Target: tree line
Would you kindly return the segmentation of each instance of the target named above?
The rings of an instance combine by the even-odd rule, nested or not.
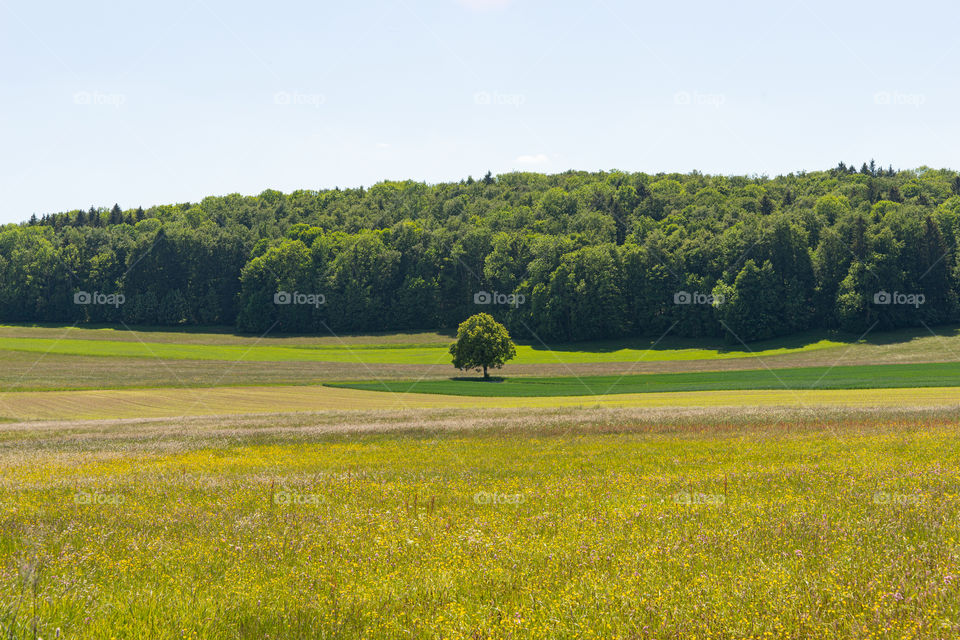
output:
[[[27,223],[0,226],[0,321],[123,323],[131,325],[231,325],[245,332],[347,333],[452,328],[478,311],[490,313],[517,337],[537,341],[577,341],[641,335],[724,336],[735,341],[759,340],[815,328],[838,328],[853,332],[958,322],[960,282],[960,176],[951,170],[884,170],[871,161],[857,169],[842,162],[832,170],[763,177],[572,171],[554,175],[519,172],[433,185],[410,181],[387,181],[366,188],[315,190],[207,197],[200,202],[131,209],[91,208],[31,217]],[[77,292],[111,294],[123,303],[97,304]]]

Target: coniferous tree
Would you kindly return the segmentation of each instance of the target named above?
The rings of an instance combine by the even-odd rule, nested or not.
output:
[[[109,219],[109,225],[117,225],[123,223],[123,218],[122,211],[119,206],[119,205],[115,203],[112,208],[110,212]]]
[[[759,205],[761,214],[766,216],[771,214],[774,209],[774,204],[767,194],[764,194],[761,199]]]

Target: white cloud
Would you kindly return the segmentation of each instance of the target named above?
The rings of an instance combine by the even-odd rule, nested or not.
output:
[[[549,159],[547,155],[540,153],[542,154],[528,155],[521,155],[514,159],[516,163],[529,165],[538,165],[548,163]]]

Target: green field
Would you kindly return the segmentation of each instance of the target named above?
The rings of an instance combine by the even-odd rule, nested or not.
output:
[[[453,639],[654,638],[947,638],[960,634],[960,452],[955,412],[840,412],[811,419],[801,415],[569,410],[555,411],[336,413],[248,418],[46,425],[37,429],[0,425],[0,518],[0,628],[5,638],[449,638]]]
[[[681,373],[615,376],[492,378],[488,381],[478,378],[408,381],[382,381],[326,383],[330,386],[375,391],[494,397],[571,396],[668,392],[687,392],[721,390],[774,389],[851,389],[917,387],[943,387],[960,386],[960,363],[930,363],[926,364],[848,366]]]
[[[322,638],[512,640],[698,638],[946,638],[960,635],[960,361],[950,361],[960,342],[957,329],[876,336],[869,342],[818,334],[739,350],[702,342],[625,342],[540,348],[524,344],[503,381],[453,380],[444,334],[259,338],[216,332],[6,326],[0,329],[0,638]]]
[[[346,340],[338,344],[297,342],[287,346],[252,344],[188,344],[164,342],[120,340],[97,338],[57,338],[0,337],[0,350],[62,355],[151,358],[167,360],[212,360],[246,362],[348,362],[415,364],[449,363],[448,344],[383,344],[351,343]],[[693,347],[655,348],[643,341],[618,342],[577,345],[555,345],[550,348],[525,345],[518,345],[516,364],[655,361],[671,360],[702,360],[784,355],[839,347],[841,342],[823,339],[794,347],[758,345],[755,350]]]
[[[215,387],[223,386],[308,385],[348,381],[445,380],[459,374],[451,366],[447,347],[453,339],[448,335],[428,332],[350,336],[252,336],[235,334],[226,329],[192,330],[0,325],[0,392],[87,389]],[[736,348],[716,341],[664,339],[654,345],[648,340],[612,341],[571,345],[519,345],[520,358],[508,363],[502,373],[508,377],[575,377],[795,368],[960,361],[960,330],[956,326],[872,334],[865,339],[829,333],[810,334]]]
[[[0,325],[0,420],[99,418],[257,412],[452,407],[476,405],[481,408],[612,405],[631,406],[807,405],[869,406],[953,404],[952,389],[960,388],[957,353],[960,348],[960,331],[954,327],[939,328],[936,334],[915,331],[873,335],[869,341],[819,334],[753,345],[753,353],[699,341],[663,340],[652,349],[639,340],[559,346],[554,351],[521,345],[520,352],[554,359],[553,363],[508,363],[504,381],[489,383],[472,378],[454,379],[446,349],[451,337],[436,332],[362,336],[250,337],[222,331]],[[890,389],[888,394],[837,395],[836,390]],[[604,359],[624,357],[624,353],[649,356],[652,360],[613,362]],[[438,358],[434,364],[410,363],[426,356]],[[943,389],[936,393],[909,393],[922,387]]]

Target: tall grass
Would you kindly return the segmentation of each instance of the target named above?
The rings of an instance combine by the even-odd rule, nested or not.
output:
[[[372,415],[351,426],[346,415],[198,423],[55,424],[35,431],[10,426],[0,441],[0,629],[5,637],[310,638],[825,638],[829,637],[942,638],[960,634],[960,451],[955,416],[854,414],[828,419],[770,413],[743,419],[728,414],[644,419],[630,412],[573,412],[546,414],[447,415],[418,421],[409,414]]]

